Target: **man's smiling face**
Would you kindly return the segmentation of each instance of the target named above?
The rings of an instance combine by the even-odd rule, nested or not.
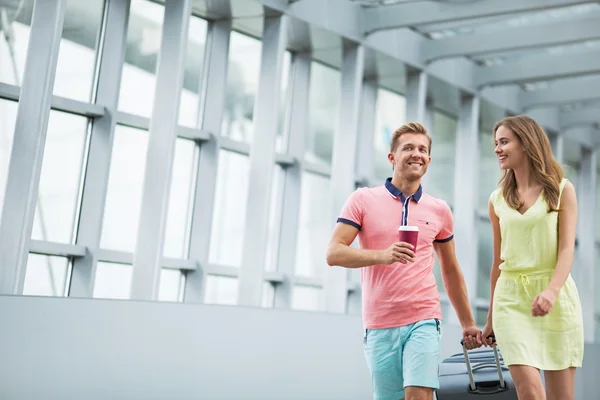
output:
[[[425,173],[431,160],[429,153],[429,140],[425,134],[417,133],[404,133],[397,139],[397,146],[394,152],[389,154],[388,158],[394,166],[394,174],[399,174],[403,179],[414,180],[420,179]]]

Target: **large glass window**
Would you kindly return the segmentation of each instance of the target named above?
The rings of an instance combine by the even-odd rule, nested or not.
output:
[[[9,0],[0,0],[0,6],[2,22],[2,33],[0,36],[0,61],[0,81],[14,85],[20,85],[23,75],[29,42],[31,18],[33,10],[34,0],[23,0],[19,1]]]
[[[455,159],[455,152],[457,125],[457,120],[442,113],[434,111],[433,116],[433,130],[432,134],[433,140],[431,157],[432,157],[431,163],[428,169],[429,180],[428,187],[424,190],[435,197],[440,198],[453,205],[454,187]]]
[[[277,268],[277,259],[279,251],[279,241],[281,222],[284,180],[285,176],[285,172],[281,166],[277,165],[274,168],[273,181],[269,209],[269,222],[267,236],[268,237],[267,242],[265,268],[266,271],[275,271]]]
[[[64,296],[66,291],[66,286],[70,269],[69,267],[70,261],[67,257],[50,256],[35,254],[29,254],[27,263],[23,293],[25,295],[50,296]]]
[[[595,204],[595,223],[596,221],[595,237],[597,241],[600,241],[600,170],[597,170],[596,175],[596,191]],[[600,268],[600,262],[596,267]],[[1,164],[0,169],[1,171]],[[1,198],[0,203],[1,205]],[[600,162],[600,156],[599,159]],[[1,174],[0,177],[1,180]],[[0,147],[1,149],[1,144]],[[1,189],[1,184],[0,187]]]
[[[80,184],[87,132],[88,120],[84,117],[52,110],[49,119],[42,166],[32,234],[32,239],[68,243],[72,243],[74,238],[75,217],[77,212]]]
[[[184,73],[183,86],[179,111],[179,124],[185,126],[195,128],[198,124],[199,108],[201,85],[203,72],[205,48],[208,23],[204,20],[195,16],[190,16],[189,22],[186,54],[184,68]]]
[[[330,208],[323,205],[329,204],[329,179],[315,174],[304,172],[302,177],[299,222],[296,256],[295,274],[304,276],[321,277],[326,266],[325,259],[326,250],[331,229],[333,225]]]
[[[338,113],[341,91],[341,75],[339,71],[323,65],[317,62],[312,62],[311,67],[309,94],[309,132],[306,151],[306,161],[327,164],[331,164],[333,148],[333,140],[334,134],[337,124]]]
[[[478,268],[477,273],[477,298],[490,299],[490,276],[493,259],[493,234],[491,224],[489,221],[477,220],[476,225],[478,240],[478,253],[477,264]]]
[[[255,100],[258,89],[262,43],[258,40],[249,37],[236,32],[231,32],[229,48],[229,60],[227,74],[227,81],[225,107],[222,128],[222,135],[247,142],[252,142],[253,132],[253,115]]]
[[[104,216],[100,246],[107,249],[131,252],[135,249],[140,210],[148,142],[148,131],[116,125],[108,183]]]
[[[321,288],[306,286],[299,285],[295,285],[292,291],[292,295],[291,308],[297,310],[320,311],[323,307],[323,291]]]
[[[173,159],[172,180],[170,190],[169,206],[167,215],[165,237],[163,252],[165,257],[187,258],[188,252],[189,235],[191,224],[191,218],[193,203],[196,172],[196,166],[198,153],[198,149],[194,141],[178,138],[176,140],[175,154]]]
[[[214,210],[212,222],[209,262],[237,267],[241,265],[242,259],[248,185],[249,160],[247,156],[222,150],[219,154],[219,162]]]
[[[54,86],[54,94],[86,102],[90,101],[96,64],[96,50],[98,45],[100,29],[103,17],[104,0],[86,0],[84,8],[80,0],[68,0],[61,40]]]
[[[17,111],[17,103],[12,101],[2,100],[0,98],[0,218],[3,207],[6,183],[10,161]]]
[[[133,270],[131,265],[127,264],[123,264],[106,262],[98,262],[96,272],[93,293],[93,298],[124,299],[129,299],[130,295],[132,274]]]
[[[406,122],[406,99],[402,96],[384,89],[378,89],[377,96],[375,131],[373,136],[374,156],[374,176],[376,180],[375,184],[382,184],[386,178],[392,176],[392,167],[387,157],[390,150],[390,142],[394,131]]]
[[[177,302],[182,300],[185,280],[181,271],[173,269],[162,268],[161,271],[158,300],[161,301]]]
[[[125,61],[123,66],[118,109],[122,111],[150,118],[152,112],[156,80],[156,71],[158,55],[160,49],[164,12],[164,6],[148,0],[132,0],[131,3],[127,36],[127,45],[125,55]]]
[[[221,276],[208,275],[206,278],[205,303],[208,304],[214,304],[233,305],[237,304],[238,290],[238,280],[237,278]]]
[[[479,182],[477,190],[478,192],[478,201],[477,206],[479,210],[487,215],[488,201],[491,193],[498,187],[498,183],[501,177],[501,171],[499,165],[498,159],[495,153],[495,148],[493,132],[481,129],[479,136],[479,150],[480,156],[478,168]]]

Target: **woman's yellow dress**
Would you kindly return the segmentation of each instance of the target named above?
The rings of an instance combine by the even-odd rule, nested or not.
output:
[[[536,296],[544,290],[552,279],[557,264],[558,246],[558,212],[547,213],[547,202],[541,194],[533,206],[522,214],[508,205],[503,198],[501,189],[497,189],[490,195],[490,200],[499,219],[501,235],[501,273],[496,284],[493,301],[492,323],[498,346],[507,365],[527,365],[543,370],[561,370],[571,367],[581,367],[583,358],[584,346],[583,320],[580,300],[576,285],[570,274],[562,288],[550,313],[542,317],[532,317],[532,303]],[[563,179],[560,186],[560,196],[568,179]]]

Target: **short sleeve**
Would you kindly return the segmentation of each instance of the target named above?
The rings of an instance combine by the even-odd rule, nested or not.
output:
[[[442,226],[435,239],[434,242],[441,243],[449,241],[453,239],[454,235],[454,221],[452,211],[448,205],[444,202],[444,209],[442,219]]]
[[[346,201],[336,222],[346,223],[360,230],[362,229],[363,217],[364,214],[362,198],[360,188],[352,193]]]

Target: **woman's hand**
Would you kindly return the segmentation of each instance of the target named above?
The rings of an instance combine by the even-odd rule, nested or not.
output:
[[[491,346],[494,342],[490,336],[494,336],[493,328],[492,326],[492,322],[488,321],[482,331],[482,335],[483,341],[485,346]]]
[[[544,316],[549,313],[554,305],[557,296],[557,292],[551,289],[546,289],[536,296],[532,304],[532,314],[534,317],[539,316]]]

